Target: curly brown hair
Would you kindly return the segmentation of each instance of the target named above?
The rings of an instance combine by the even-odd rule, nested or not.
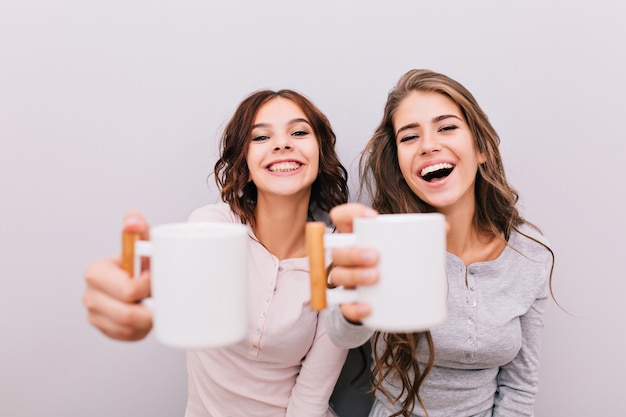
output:
[[[309,219],[313,219],[315,213],[319,211],[326,213],[333,207],[348,201],[347,170],[340,162],[335,149],[336,137],[328,119],[310,100],[301,94],[292,90],[283,89],[278,91],[262,90],[253,93],[242,101],[225,128],[221,138],[220,147],[221,151],[220,156],[214,167],[215,181],[221,192],[221,197],[241,219],[242,223],[254,226],[257,192],[255,184],[249,181],[249,172],[246,157],[255,118],[261,106],[273,99],[279,97],[290,100],[300,107],[311,125],[319,144],[319,173],[312,186],[309,207]]]
[[[424,69],[413,69],[404,74],[393,89],[389,92],[382,120],[361,155],[359,166],[361,180],[360,197],[368,195],[374,209],[381,213],[415,213],[436,211],[433,207],[415,195],[403,177],[398,162],[396,139],[393,126],[393,118],[401,101],[412,91],[433,92],[447,97],[458,106],[471,131],[476,149],[486,157],[486,161],[479,165],[475,183],[476,208],[473,218],[473,227],[485,237],[494,237],[503,234],[507,241],[512,230],[518,231],[519,225],[525,222],[516,207],[519,197],[518,192],[507,181],[499,147],[500,140],[495,130],[471,93],[461,84],[445,75]],[[391,416],[410,416],[417,402],[428,415],[419,393],[420,386],[434,364],[434,346],[431,333],[427,331],[418,333],[396,334],[376,332],[373,339],[374,366],[372,372],[373,389],[381,391],[391,402],[400,401],[401,409]],[[424,338],[429,350],[429,359],[422,370],[416,358],[418,342]],[[399,398],[393,398],[383,386],[384,379],[395,379],[403,385]],[[385,347],[381,355],[376,348],[380,342],[384,342]],[[542,244],[553,255],[550,249]]]

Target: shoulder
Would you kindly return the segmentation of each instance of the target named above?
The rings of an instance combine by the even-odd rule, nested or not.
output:
[[[189,217],[187,222],[214,222],[237,223],[241,222],[240,218],[233,212],[228,204],[222,202],[215,204],[210,204],[199,208],[193,211]]]
[[[547,238],[538,227],[533,224],[529,222],[524,222],[517,226],[517,230],[512,233],[512,235],[516,234],[527,239],[536,241],[539,244],[549,248],[550,246],[549,240]]]
[[[519,253],[528,259],[549,268],[551,267],[554,260],[554,256],[549,241],[537,227],[530,223],[526,222],[519,225],[511,234],[509,241],[509,245]]]

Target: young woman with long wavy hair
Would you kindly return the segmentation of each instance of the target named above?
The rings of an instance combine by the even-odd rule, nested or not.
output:
[[[360,321],[372,311],[366,303],[347,304],[330,311],[327,328],[332,340],[339,346],[346,348],[358,346],[372,338],[373,363],[372,376],[376,399],[370,417],[419,416],[444,417],[531,416],[537,390],[543,313],[549,295],[554,255],[540,231],[524,219],[517,208],[518,194],[508,182],[498,147],[500,139],[485,114],[469,91],[458,82],[442,74],[427,70],[412,70],[404,74],[388,96],[382,120],[361,156],[360,165],[363,192],[370,198],[373,209],[356,203],[339,206],[331,211],[331,218],[340,231],[351,232],[353,218],[381,213],[408,213],[439,212],[445,215],[448,226],[447,242],[448,316],[443,324],[425,332],[409,334],[381,333],[361,325]],[[377,269],[378,253],[370,248],[347,248],[333,251],[334,268],[330,277],[332,284],[350,287],[375,284],[380,278]]]

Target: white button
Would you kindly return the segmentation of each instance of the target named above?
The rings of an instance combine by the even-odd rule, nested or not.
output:
[[[478,304],[477,303],[476,301],[472,301],[471,305],[474,307]]]
[[[284,267],[283,266],[279,266],[278,269],[278,271],[283,271],[284,269]]]
[[[255,335],[260,335],[261,334],[261,330],[258,328],[257,328],[255,333],[257,334]]]
[[[262,312],[261,314],[261,318],[265,318],[266,316],[266,312]]]
[[[475,289],[474,285],[470,285],[469,288],[471,291],[474,291]]]
[[[468,322],[470,325],[474,324],[474,320],[470,318],[468,321]]]
[[[468,344],[473,344],[474,342],[475,341],[471,338],[469,339],[468,340]]]

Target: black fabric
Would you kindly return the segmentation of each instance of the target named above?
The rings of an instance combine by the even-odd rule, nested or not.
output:
[[[367,417],[372,406],[373,402],[373,396],[370,391],[371,387],[370,379],[371,353],[371,346],[369,341],[359,348],[350,349],[349,353],[330,400],[334,412],[340,417]]]

